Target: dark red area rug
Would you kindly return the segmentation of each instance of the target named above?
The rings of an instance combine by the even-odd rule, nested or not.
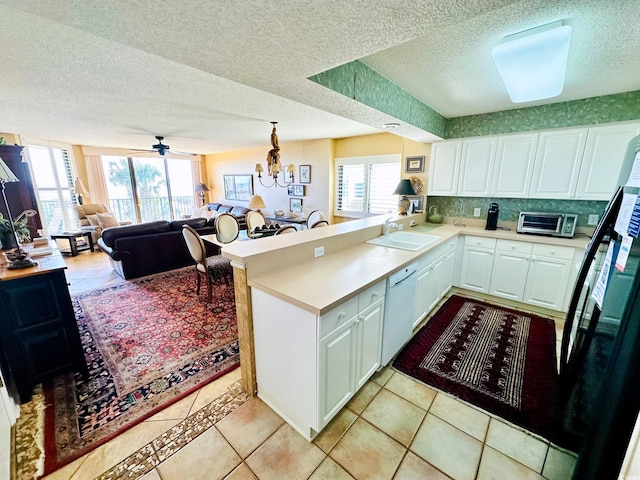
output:
[[[45,475],[81,456],[239,365],[237,325],[233,285],[214,285],[213,302],[203,302],[204,296],[195,294],[196,281],[193,269],[189,268],[143,278],[110,287],[84,292],[73,296],[72,300],[89,370],[89,378],[85,380],[78,373],[64,375],[45,385]]]
[[[550,439],[554,437],[554,415],[556,403],[557,383],[554,322],[549,319],[453,295],[410,341],[392,363],[395,368],[425,383],[499,416],[512,423]]]

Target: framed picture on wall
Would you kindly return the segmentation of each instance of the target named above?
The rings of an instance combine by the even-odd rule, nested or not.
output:
[[[291,196],[304,196],[305,194],[305,186],[303,185],[292,184],[287,187],[288,195]]]
[[[249,201],[253,193],[253,175],[243,175],[223,175],[224,185],[225,199],[234,200]]]
[[[289,210],[297,214],[302,212],[302,199],[298,198],[290,198],[289,201]]]
[[[414,211],[420,213],[418,212],[423,212],[424,208],[424,196],[420,195],[416,195],[414,196],[408,195],[407,197],[414,206]]]
[[[405,172],[424,172],[425,164],[425,156],[415,156],[411,157],[406,157],[406,161]]]
[[[311,171],[311,165],[300,165],[300,183],[311,183],[311,177],[310,179]]]

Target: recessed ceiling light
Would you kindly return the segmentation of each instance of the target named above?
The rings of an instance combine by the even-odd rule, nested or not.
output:
[[[500,45],[495,46],[491,53],[511,100],[515,103],[519,103],[555,97],[562,92],[567,61],[571,32],[571,27],[562,24],[562,20],[505,37]]]
[[[386,123],[382,125],[382,129],[383,128],[387,130],[391,130],[396,129],[400,127],[400,124],[391,122],[392,123]]]

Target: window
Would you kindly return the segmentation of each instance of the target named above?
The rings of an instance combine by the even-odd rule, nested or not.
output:
[[[77,201],[73,191],[74,179],[71,163],[70,147],[55,146],[46,142],[34,141],[34,144],[27,142],[26,157],[30,165],[42,223],[45,235],[67,231],[76,230],[79,225],[74,209]]]
[[[335,162],[336,168],[336,205],[334,215],[352,217],[365,217],[370,215],[385,214],[397,211],[397,196],[392,194],[396,187],[401,175],[401,160],[399,155],[384,155],[384,156],[337,158]]]
[[[108,156],[101,156],[111,209],[117,218],[135,223],[164,219],[176,219],[192,213],[194,204],[193,190],[192,161],[171,158]]]

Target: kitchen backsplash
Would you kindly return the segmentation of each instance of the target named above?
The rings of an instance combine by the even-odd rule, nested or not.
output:
[[[437,207],[438,212],[447,217],[473,218],[474,208],[481,208],[480,219],[487,219],[487,211],[491,202],[499,203],[499,221],[517,222],[520,211],[539,212],[566,213],[578,214],[578,227],[588,227],[588,214],[597,214],[599,219],[607,205],[606,201],[551,200],[545,199],[519,199],[480,197],[450,197],[428,196],[427,201],[427,208],[426,212],[428,217],[431,207]]]

